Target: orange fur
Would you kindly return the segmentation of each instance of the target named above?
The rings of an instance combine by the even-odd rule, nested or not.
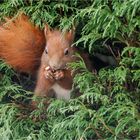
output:
[[[32,73],[36,72],[37,69],[40,63],[40,59],[44,49],[45,45],[45,39],[44,34],[39,28],[34,26],[29,20],[28,17],[23,14],[22,14],[13,20],[9,20],[1,26],[0,27],[0,58],[2,58],[15,69],[21,72]]]

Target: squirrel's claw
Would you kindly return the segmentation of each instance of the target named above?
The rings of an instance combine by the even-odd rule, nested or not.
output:
[[[50,68],[51,67],[46,67],[44,73],[44,74],[46,78],[47,79],[54,80],[54,74]]]
[[[64,78],[64,72],[61,70],[59,70],[54,73],[55,80],[59,80]]]

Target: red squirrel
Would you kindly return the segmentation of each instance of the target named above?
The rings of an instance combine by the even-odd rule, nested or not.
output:
[[[72,47],[71,46],[73,42],[74,36],[74,31],[72,30],[68,31],[70,32],[62,33],[61,31],[57,30],[52,30],[46,25],[44,32],[46,39],[46,46],[41,59],[41,65],[39,70],[37,84],[35,90],[35,95],[40,96],[48,96],[50,91],[52,94],[52,89],[55,93],[56,98],[70,99],[70,93],[72,86],[72,77],[71,70],[67,69],[67,64],[75,60],[74,53],[75,53],[75,49]]]
[[[71,70],[67,68],[67,64],[76,60],[77,59],[74,55],[76,49],[71,46],[73,42],[74,36],[74,30],[71,30],[63,34],[60,30],[52,30],[46,25],[43,33],[40,29],[36,27],[29,21],[28,17],[23,14],[7,24],[3,24],[0,28],[0,57],[6,59],[4,60],[14,68],[19,71],[33,74],[38,70],[37,82],[36,87],[34,91],[36,96],[51,96],[55,94],[56,98],[62,98],[67,100],[70,99],[70,94],[72,86],[73,81],[73,77],[71,73]],[[80,53],[83,58],[88,66],[91,66],[86,54]],[[39,71],[38,68],[39,64],[40,66]],[[39,63],[41,58],[41,64]]]

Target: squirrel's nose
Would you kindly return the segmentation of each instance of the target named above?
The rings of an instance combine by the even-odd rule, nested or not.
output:
[[[57,70],[60,69],[58,66],[54,65],[52,67],[53,70]]]

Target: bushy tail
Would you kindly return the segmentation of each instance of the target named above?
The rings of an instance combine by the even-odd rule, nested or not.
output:
[[[22,14],[13,20],[9,20],[1,26],[0,27],[0,58],[2,58],[15,69],[21,72],[32,73],[36,72],[37,69],[40,63],[40,59],[45,46],[45,38],[43,33],[40,29],[36,27],[29,21],[28,17],[23,14]]]

